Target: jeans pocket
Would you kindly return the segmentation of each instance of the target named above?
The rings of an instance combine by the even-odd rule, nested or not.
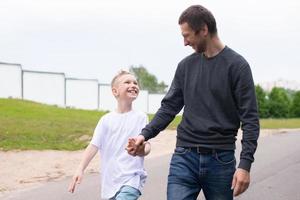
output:
[[[219,163],[224,165],[226,164],[230,164],[234,162],[235,162],[236,159],[235,158],[234,152],[235,151],[231,150],[226,151],[228,150],[224,151],[220,151],[215,153],[215,158]]]
[[[188,149],[183,147],[176,147],[174,151],[174,154],[181,155],[186,153],[187,151],[188,153]]]

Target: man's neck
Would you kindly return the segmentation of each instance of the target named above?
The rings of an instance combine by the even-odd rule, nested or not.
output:
[[[205,55],[205,57],[210,58],[215,56],[222,51],[225,47],[225,46],[220,40],[218,37],[218,35],[213,35],[215,36],[210,36],[212,37],[208,40],[206,48],[206,51],[202,53]]]

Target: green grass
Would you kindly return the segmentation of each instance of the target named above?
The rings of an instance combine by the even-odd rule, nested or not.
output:
[[[0,150],[7,150],[18,149],[25,150],[29,149],[40,150],[44,149],[65,150],[75,150],[84,148],[87,144],[87,140],[91,137],[94,129],[99,119],[105,112],[58,108],[60,107],[45,105],[28,101],[12,99],[0,99]]]
[[[261,129],[291,129],[300,128],[300,118],[290,118],[288,119],[260,119],[260,123]],[[168,127],[168,129],[176,129],[177,125],[179,124],[181,120],[181,116],[176,116],[176,117]],[[150,119],[154,117],[151,114]]]
[[[300,128],[300,118],[292,118],[288,119],[262,119],[260,120],[260,124],[262,129],[291,129]]]
[[[85,148],[90,140],[97,122],[105,112],[73,109],[66,109],[23,100],[11,99],[0,99],[0,150],[4,150],[4,151],[16,149],[23,150],[43,150],[47,149],[62,150],[77,150]],[[300,118],[295,119],[261,119],[261,128],[275,129],[282,128],[300,128]],[[168,127],[168,129],[175,129],[181,120],[181,116],[177,116]],[[149,115],[150,121],[154,115]]]
[[[177,116],[176,116],[172,122],[171,122],[167,128],[167,129],[176,130],[177,126],[180,122],[182,117],[179,115]],[[153,120],[151,119],[155,116],[153,114],[149,114],[149,120]]]

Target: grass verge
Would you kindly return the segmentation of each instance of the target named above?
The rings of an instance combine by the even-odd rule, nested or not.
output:
[[[105,113],[105,112],[74,109],[66,109],[23,100],[13,99],[0,99],[0,150],[4,150],[4,151],[16,149],[23,150],[44,150],[48,149],[59,150],[77,150],[85,148],[91,138],[96,125],[98,121]],[[295,119],[263,119],[260,121],[262,129],[279,129],[300,128],[300,118]],[[181,116],[177,116],[168,127],[168,129],[175,129],[181,120]],[[149,115],[150,121],[153,117],[153,115]]]
[[[99,119],[105,113],[103,112],[61,108],[28,101],[13,99],[0,99],[0,150],[10,150],[15,149],[26,150],[30,149],[39,150],[45,149],[64,150],[75,150],[84,148],[88,144],[86,140],[90,138]]]

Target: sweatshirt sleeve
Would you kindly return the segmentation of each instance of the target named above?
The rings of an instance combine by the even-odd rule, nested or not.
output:
[[[94,133],[92,139],[90,143],[94,145],[100,150],[102,149],[103,141],[104,136],[106,132],[104,116],[99,120],[99,121],[94,131]]]
[[[259,135],[259,128],[260,130],[256,98],[255,92],[255,88],[250,67],[248,63],[245,63],[240,69],[236,71],[234,78],[234,97],[236,102],[240,117],[241,123],[241,127],[243,134],[241,142],[242,144],[242,150],[240,156],[240,162],[237,168],[241,168],[250,171],[251,165],[254,160],[254,154],[256,150],[257,146],[257,142]]]
[[[156,113],[154,117],[148,125],[143,129],[141,135],[145,136],[145,140],[148,140],[154,137],[161,131],[165,129],[172,121],[176,115],[183,108],[184,102],[183,94],[182,90],[183,74],[181,71],[179,65],[174,76],[174,77],[171,85],[167,93],[161,102],[161,106]]]

